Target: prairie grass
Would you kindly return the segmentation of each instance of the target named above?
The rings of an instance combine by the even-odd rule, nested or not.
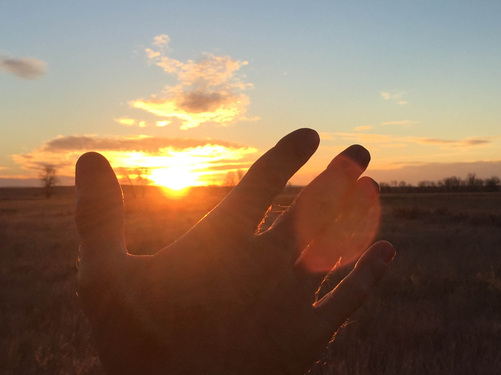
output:
[[[498,374],[501,364],[501,193],[395,194],[382,196],[383,213],[378,238],[391,240],[397,248],[398,254],[391,269],[369,299],[338,333],[319,363],[311,369],[313,374]],[[45,199],[40,189],[0,189],[0,374],[103,374],[93,345],[88,324],[81,311],[76,291],[77,234],[73,223],[74,203],[73,190],[60,188],[51,199]],[[151,253],[176,239],[206,214],[227,193],[222,189],[195,189],[187,198],[169,199],[153,189],[144,197],[129,198],[126,190],[126,232],[130,251],[139,254]],[[276,204],[268,214],[268,224],[295,196],[289,193],[278,197]],[[341,269],[332,276],[332,283],[341,278],[349,270]]]

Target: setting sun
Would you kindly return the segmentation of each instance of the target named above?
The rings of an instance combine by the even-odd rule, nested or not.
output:
[[[143,137],[129,138],[125,141],[135,141],[139,145],[146,145],[147,151],[136,151],[130,152],[112,151],[104,152],[105,156],[109,159],[112,165],[117,166],[116,171],[121,182],[125,184],[142,184],[155,185],[167,188],[173,192],[180,191],[193,186],[222,185],[229,172],[247,169],[250,163],[249,156],[258,151],[253,148],[230,144],[213,144],[208,142],[204,144],[189,147],[176,147],[178,143],[184,146],[183,141],[178,139],[167,141],[176,145],[152,149],[152,137]]]
[[[149,178],[155,185],[166,187],[173,190],[181,190],[193,186],[197,186],[201,184],[196,173],[192,171],[187,170],[181,167],[174,167],[170,168],[165,168],[157,169],[153,170]]]

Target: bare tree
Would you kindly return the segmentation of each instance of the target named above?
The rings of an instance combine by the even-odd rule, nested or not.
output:
[[[441,186],[444,191],[449,192],[455,191],[459,191],[462,184],[462,179],[456,176],[452,176],[443,179],[438,182],[439,186]]]
[[[489,178],[486,179],[484,184],[485,184],[486,191],[493,192],[501,191],[500,190],[501,181],[500,178],[496,176],[491,176],[493,177]]]
[[[56,184],[57,183],[56,168],[52,165],[46,164],[48,165],[43,165],[40,172],[39,173],[39,177],[42,182],[44,189],[46,198],[50,198],[52,196],[53,192],[53,188]]]
[[[122,175],[125,182],[130,186],[133,197],[135,197],[139,194],[144,197],[145,195],[146,187],[150,182],[149,176],[150,174],[150,168],[146,167],[138,167],[134,168],[121,168]]]
[[[481,191],[484,184],[484,180],[481,180],[483,179],[477,177],[475,173],[468,173],[467,177],[466,178],[466,185],[469,191]]]
[[[232,188],[238,184],[243,177],[244,177],[245,173],[243,170],[239,170],[235,171],[229,171],[226,175],[225,179],[224,184],[225,187]]]

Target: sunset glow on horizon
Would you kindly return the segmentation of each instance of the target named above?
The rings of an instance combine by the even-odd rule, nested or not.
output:
[[[0,144],[0,186],[39,186],[38,174],[43,165],[55,166],[60,185],[73,185],[74,165],[80,155],[88,151],[102,152],[115,168],[148,168],[151,183],[174,187],[223,184],[226,173],[246,169],[283,136],[297,128],[310,127],[321,134],[320,147],[309,163],[294,176],[291,183],[303,186],[324,169],[331,159],[346,147],[357,142],[370,150],[373,159],[367,173],[379,181],[404,181],[411,184],[473,173],[482,178],[501,175],[501,102],[499,61],[501,52],[492,48],[501,36],[501,26],[496,16],[501,13],[501,3],[460,1],[453,4],[428,1],[408,3],[381,2],[373,3],[287,2],[287,11],[278,3],[251,4],[190,1],[174,5],[153,1],[140,7],[128,0],[117,7],[105,3],[39,6],[35,1],[4,3],[0,28],[4,43],[0,50],[0,119],[4,132]]]
[[[245,161],[247,155],[255,153],[255,149],[250,148],[240,149],[232,149],[219,145],[207,145],[181,150],[175,150],[167,148],[162,149],[155,155],[139,152],[118,153],[110,157],[111,164],[117,166],[119,176],[123,177],[119,170],[127,169],[131,170],[138,169],[145,171],[145,176],[152,184],[165,187],[174,190],[180,190],[188,187],[214,185],[220,185],[224,183],[226,175],[237,170],[247,169],[250,165]]]

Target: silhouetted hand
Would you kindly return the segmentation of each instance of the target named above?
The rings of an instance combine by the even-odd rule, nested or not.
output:
[[[80,158],[76,167],[77,203],[76,220],[81,240],[81,258],[79,266],[79,293],[92,327],[100,357],[105,369],[112,374],[301,374],[317,360],[333,334],[364,300],[369,290],[383,274],[394,255],[394,248],[387,242],[378,242],[361,256],[352,272],[333,290],[316,302],[315,295],[324,277],[335,265],[357,259],[372,239],[378,224],[378,186],[371,178],[360,176],[370,161],[369,153],[362,146],[351,146],[335,158],[323,173],[306,187],[287,211],[269,229],[257,235],[256,230],[274,197],[279,194],[289,179],[314,154],[319,142],[317,133],[309,129],[300,129],[286,136],[252,166],[240,183],[218,206],[181,238],[152,256],[135,256],[128,254],[124,240],[122,193],[114,173],[106,159],[97,153],[87,153]]]

